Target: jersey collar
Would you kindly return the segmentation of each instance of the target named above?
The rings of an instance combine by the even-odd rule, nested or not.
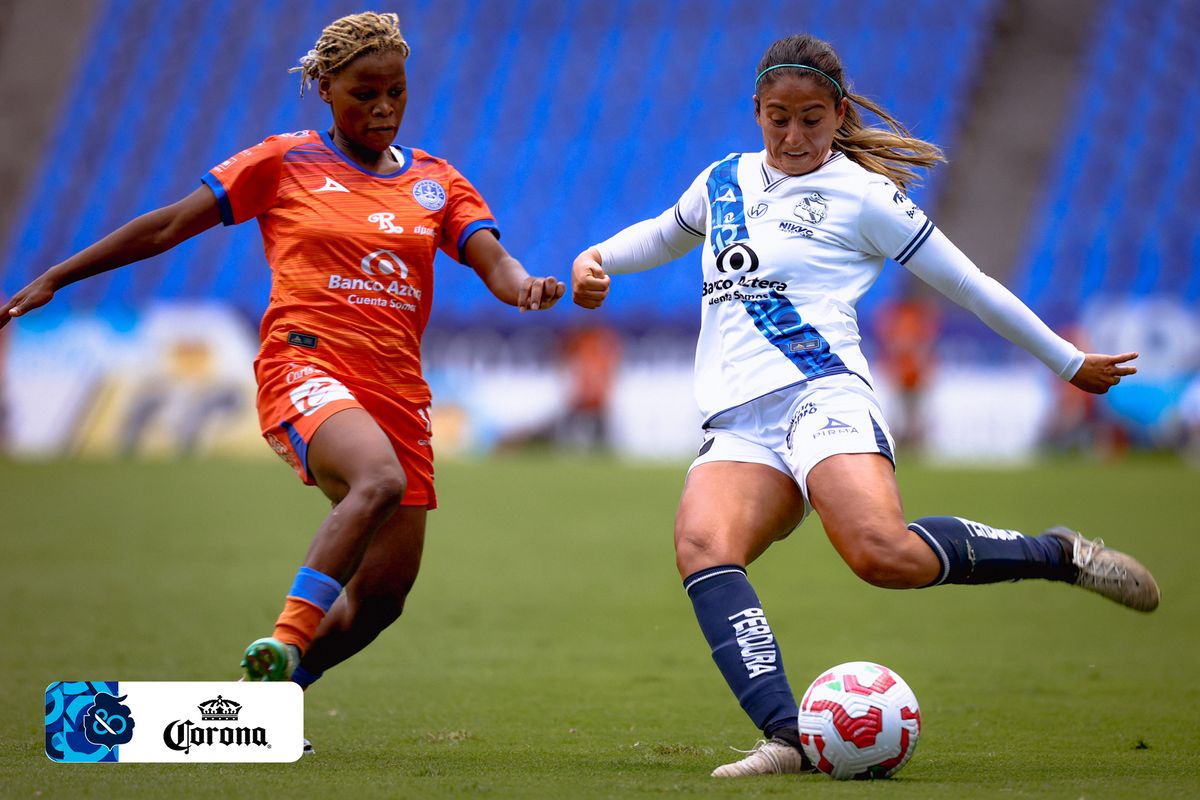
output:
[[[767,162],[765,149],[759,152],[760,164],[760,171],[763,181],[764,190],[769,191],[790,178],[799,177],[805,177],[815,174],[832,162],[843,158],[844,154],[834,149],[822,164],[811,172],[801,176],[795,176],[789,175],[770,166]]]
[[[406,173],[413,163],[413,157],[411,149],[400,145],[393,145],[394,149],[398,150],[403,160],[401,167],[396,171],[389,173],[380,173],[367,170],[347,157],[336,145],[326,130],[321,130],[319,134],[323,142],[338,158],[351,167],[369,176],[388,179],[396,178]]]

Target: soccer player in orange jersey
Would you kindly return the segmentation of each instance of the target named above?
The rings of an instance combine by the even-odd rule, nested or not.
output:
[[[269,445],[309,483],[326,493],[334,508],[317,531],[271,636],[252,643],[241,663],[250,680],[294,680],[304,686],[369,643],[398,616],[419,569],[428,510],[436,507],[428,410],[431,395],[421,372],[420,342],[432,301],[434,255],[439,248],[476,271],[495,297],[524,311],[551,308],[565,290],[553,277],[533,277],[500,245],[493,214],[471,184],[445,161],[417,149],[393,145],[407,102],[405,63],[410,51],[394,14],[361,13],[338,19],[324,30],[314,49],[300,60],[302,89],[315,81],[322,99],[331,106],[333,123],[327,132],[304,131],[271,137],[212,168],[196,191],[178,202],[143,215],[47,271],[0,307],[0,326],[50,301],[58,289],[87,277],[156,255],[220,223],[231,225],[258,218],[273,279],[270,301],[261,325],[261,349],[255,363],[261,429]]]

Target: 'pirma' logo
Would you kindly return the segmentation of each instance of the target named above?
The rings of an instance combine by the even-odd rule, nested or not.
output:
[[[261,727],[239,726],[198,725],[189,719],[172,721],[163,731],[163,740],[166,746],[172,750],[189,754],[192,747],[207,746],[218,744],[225,746],[254,746],[270,748],[265,728]],[[243,705],[220,696],[198,704],[202,722],[237,722]]]
[[[845,423],[832,417],[827,417],[827,423],[813,434],[813,438],[826,437],[834,435],[848,433],[857,434],[859,430],[855,427]]]

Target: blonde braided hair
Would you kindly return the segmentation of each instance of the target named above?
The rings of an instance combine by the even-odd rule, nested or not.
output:
[[[299,58],[299,64],[288,71],[301,73],[301,97],[312,83],[323,75],[335,73],[357,57],[369,52],[397,49],[406,60],[412,52],[401,32],[398,15],[394,13],[363,12],[342,17],[325,27],[312,50]]]

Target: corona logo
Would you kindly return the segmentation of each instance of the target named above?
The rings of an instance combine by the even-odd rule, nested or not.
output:
[[[198,707],[201,713],[202,720],[209,721],[237,721],[242,705],[234,701],[225,699],[219,694],[217,698],[200,703]]]

